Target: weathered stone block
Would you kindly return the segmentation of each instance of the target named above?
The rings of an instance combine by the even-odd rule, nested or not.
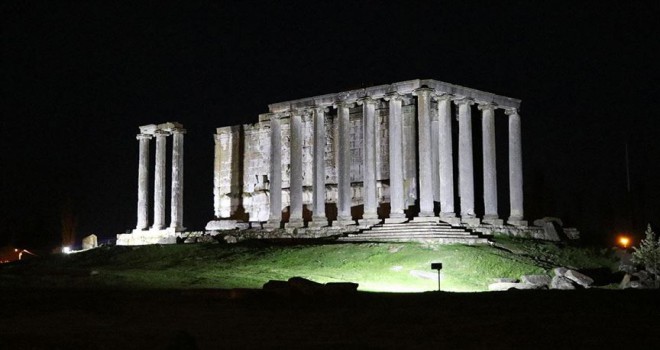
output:
[[[552,278],[550,276],[546,275],[523,275],[520,280],[524,283],[540,287],[544,286],[548,286],[551,282]]]
[[[567,270],[564,276],[565,277],[584,287],[588,287],[593,284],[594,280],[592,278],[577,271],[568,269],[570,270]]]
[[[575,289],[575,286],[571,280],[565,277],[561,276],[554,276],[551,281],[550,286],[551,289],[567,290],[571,290]]]
[[[82,249],[85,250],[95,248],[98,246],[97,237],[96,235],[92,234],[83,238],[82,243]]]

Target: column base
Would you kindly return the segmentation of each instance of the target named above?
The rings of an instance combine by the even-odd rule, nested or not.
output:
[[[415,222],[426,222],[439,223],[440,220],[439,217],[433,216],[417,216],[419,217],[415,217],[410,221]]]
[[[284,225],[285,229],[296,228],[300,228],[304,227],[304,220],[302,219],[295,219],[291,220],[291,218],[288,223],[287,221]]]
[[[385,224],[393,224],[404,223],[408,221],[407,217],[404,216],[400,217],[394,216],[396,217],[385,218],[384,221]]]
[[[312,217],[312,221],[309,221],[307,224],[308,227],[315,227],[313,228],[325,227],[329,226],[328,219],[325,217]]]
[[[507,219],[507,224],[515,226],[528,226],[528,221],[521,219],[523,218],[517,217],[509,217],[511,218]]]
[[[459,226],[461,223],[461,219],[457,217],[453,216],[455,217],[441,217],[439,221],[442,222],[449,224],[453,226]]]
[[[361,226],[367,226],[369,227],[381,223],[381,219],[378,218],[377,215],[375,217],[371,216],[367,216],[362,219],[359,219],[358,221],[358,225]]]
[[[483,223],[495,226],[500,226],[504,225],[504,220],[496,217],[494,218],[489,218],[486,216],[485,216],[482,221]]]
[[[333,227],[334,226],[341,227],[353,225],[356,225],[356,221],[354,220],[350,217],[343,217],[339,216],[336,220],[331,223]]]
[[[421,211],[418,215],[418,217],[435,217],[435,213],[432,211],[426,211],[428,212]]]
[[[263,224],[263,228],[269,230],[281,229],[282,228],[282,224],[280,220],[269,220]]]
[[[237,221],[236,220],[228,219],[215,219],[217,220],[212,220],[207,223],[204,230],[215,231],[230,230],[235,229],[239,226],[237,226]]]
[[[478,226],[481,222],[482,221],[478,218],[474,217],[462,217],[460,222],[469,226]]]
[[[185,231],[186,228],[181,226],[171,226],[167,229],[170,229],[174,231],[175,232],[181,232]]]

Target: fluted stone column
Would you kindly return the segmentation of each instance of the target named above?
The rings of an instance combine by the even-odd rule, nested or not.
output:
[[[281,157],[282,144],[281,141],[281,128],[279,115],[273,114],[270,118],[270,132],[271,136],[270,141],[270,171],[269,175],[270,197],[270,210],[269,219],[265,226],[268,228],[280,228],[282,216],[282,180]]]
[[[497,194],[496,156],[495,124],[494,113],[496,107],[492,104],[481,104],[477,107],[482,111],[482,131],[483,171],[484,213],[483,222],[494,225],[502,225],[504,221],[499,219],[498,211]]]
[[[363,107],[363,187],[363,200],[364,208],[363,219],[358,221],[362,225],[372,225],[379,222],[377,213],[378,201],[376,182],[376,125],[375,110],[377,101],[367,97],[360,101]]]
[[[400,223],[406,221],[404,210],[405,203],[404,198],[403,167],[403,133],[402,110],[402,99],[399,94],[395,93],[387,96],[385,99],[389,101],[389,163],[390,185],[389,189],[390,195],[390,211],[389,218],[385,219],[386,223]]]
[[[418,128],[419,179],[419,196],[420,210],[419,217],[422,218],[434,217],[433,194],[432,172],[431,129],[431,95],[433,89],[421,87],[413,91],[413,95],[417,96]]]
[[[340,226],[354,224],[351,214],[351,206],[352,202],[350,170],[351,158],[349,139],[350,137],[350,119],[349,108],[351,104],[344,102],[337,103],[338,134],[337,161],[338,193],[337,208],[338,212],[336,225]]]
[[[510,203],[511,211],[507,223],[513,225],[526,226],[527,222],[524,220],[523,205],[523,185],[522,162],[521,129],[521,122],[520,117],[516,109],[510,109],[505,112],[509,117],[509,173]]]
[[[184,154],[184,139],[185,129],[172,129],[173,140],[172,163],[172,177],[171,200],[171,220],[170,227],[176,231],[182,231],[186,228],[183,227],[183,198],[184,164],[183,160]]]
[[[166,189],[166,138],[169,134],[165,131],[157,130],[154,134],[156,141],[154,189],[154,222],[152,228],[155,230],[162,230],[166,225],[165,221],[166,205],[165,201]]]
[[[303,189],[302,156],[303,134],[302,115],[303,111],[295,111],[291,114],[290,121],[290,199],[289,220],[286,226],[292,228],[304,226],[303,215]]]
[[[461,222],[456,218],[454,206],[453,152],[452,135],[451,106],[450,96],[446,94],[435,97],[437,101],[439,129],[439,173],[440,195],[440,217],[442,221],[449,222],[455,224]]]
[[[325,120],[325,114],[328,110],[324,107],[318,107],[314,109],[314,116],[313,123],[314,127],[313,162],[313,202],[312,209],[313,213],[312,220],[308,225],[317,227],[328,226],[328,221],[325,212],[325,201],[326,197],[325,178],[325,149],[326,143]]]
[[[138,193],[137,220],[136,231],[147,230],[149,224],[148,220],[149,202],[148,195],[149,197],[149,142],[152,136],[147,134],[138,134],[136,138],[139,140],[139,157],[138,180]]]
[[[216,218],[229,217],[224,215],[228,208],[223,208],[222,201],[222,195],[225,194],[221,192],[222,184],[222,174],[223,148],[226,149],[227,144],[226,135],[220,134],[214,134],[214,175],[213,180],[214,188],[213,186],[214,202],[214,215]]]
[[[479,224],[479,219],[475,217],[474,204],[474,180],[473,159],[471,113],[471,106],[474,102],[470,99],[464,98],[456,101],[459,111],[459,187],[460,205],[461,221],[469,225],[474,225]]]

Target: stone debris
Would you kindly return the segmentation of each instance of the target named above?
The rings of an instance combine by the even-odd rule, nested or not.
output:
[[[99,245],[98,244],[97,236],[93,234],[87,236],[82,239],[82,249],[85,250],[95,248]]]
[[[553,289],[567,290],[571,290],[575,289],[573,282],[569,279],[565,277],[561,276],[554,276],[551,281],[550,288]]]
[[[359,284],[350,282],[331,282],[324,284],[313,281],[300,277],[291,277],[288,281],[272,280],[268,281],[263,287],[263,290],[283,297],[300,296],[314,297],[317,296],[341,296],[356,293]]]
[[[521,276],[521,282],[527,284],[540,287],[547,287],[550,283],[552,279],[550,276],[546,275],[525,275]]]
[[[594,281],[592,278],[574,270],[567,270],[564,276],[565,277],[580,285],[584,287],[588,287],[592,285]]]
[[[495,283],[490,284],[488,288],[492,291],[497,291],[515,289],[549,289],[572,290],[578,288],[588,288],[595,282],[592,278],[584,274],[574,270],[563,267],[557,267],[552,270],[554,276],[542,274],[536,275],[525,275],[521,276],[520,282],[512,278],[499,278],[495,279]]]

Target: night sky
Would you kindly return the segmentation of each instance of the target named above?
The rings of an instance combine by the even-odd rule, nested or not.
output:
[[[136,226],[138,125],[176,121],[186,126],[184,223],[189,229],[200,230],[212,216],[213,128],[256,121],[270,103],[411,79],[430,78],[521,99],[526,217],[531,220],[544,216],[557,216],[581,230],[586,240],[605,241],[612,233],[631,230],[640,236],[648,221],[660,226],[660,123],[658,113],[658,9],[650,3],[508,2],[486,5],[481,2],[450,1],[382,3],[377,1],[305,2],[282,6],[279,2],[260,3],[136,1],[127,2],[7,1],[2,2],[2,47],[1,196],[0,245],[47,246],[59,243],[62,217],[77,217],[77,239],[94,232],[105,240]],[[629,151],[630,193],[626,181],[626,143]]]

